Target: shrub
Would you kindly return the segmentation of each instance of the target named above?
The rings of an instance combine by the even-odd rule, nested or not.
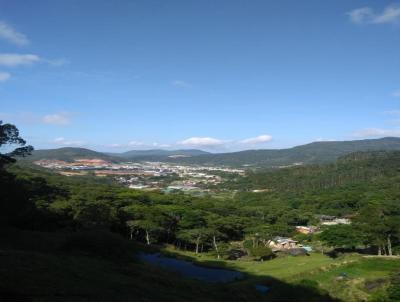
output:
[[[262,260],[270,259],[274,257],[274,255],[271,249],[267,247],[261,245],[257,247],[253,247],[249,249],[249,252],[251,256],[256,257]]]

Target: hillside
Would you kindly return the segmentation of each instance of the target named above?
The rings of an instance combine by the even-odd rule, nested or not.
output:
[[[100,159],[112,162],[117,162],[121,160],[117,157],[106,154],[83,148],[67,147],[63,147],[65,148],[51,149],[35,150],[31,155],[26,157],[25,160],[34,161],[43,159],[60,160],[71,162],[77,159],[94,159],[92,158]]]
[[[280,192],[303,192],[309,190],[324,190],[357,184],[366,184],[371,185],[381,181],[395,185],[399,176],[400,158],[400,151],[371,151],[369,152],[355,152],[341,157],[333,163],[291,167],[275,170],[269,170],[254,172],[248,172],[246,176],[231,183],[226,183],[222,186],[241,190],[264,189]]]
[[[388,137],[387,138],[363,140],[345,141],[315,142],[286,149],[249,150],[237,152],[225,153],[210,153],[203,151],[194,149],[190,150],[163,150],[159,149],[149,150],[133,150],[122,153],[103,153],[90,150],[89,149],[68,147],[64,148],[43,150],[36,150],[27,159],[32,161],[42,159],[55,159],[69,161],[79,158],[98,158],[113,162],[124,161],[167,161],[173,163],[208,165],[222,165],[240,167],[245,166],[259,168],[274,168],[300,164],[315,164],[332,162],[342,156],[353,152],[364,151],[377,151],[382,150],[387,151],[396,150],[400,150],[400,138]]]
[[[205,164],[235,166],[247,166],[271,168],[292,165],[297,163],[308,164],[324,163],[331,162],[344,155],[357,151],[400,150],[400,138],[388,137],[387,138],[347,141],[314,142],[309,144],[297,146],[292,148],[272,150],[249,150],[231,153],[209,154],[188,158],[168,159],[171,161],[193,164]]]

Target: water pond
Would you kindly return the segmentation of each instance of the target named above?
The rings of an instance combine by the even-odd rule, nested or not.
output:
[[[150,254],[148,253],[139,253],[139,259],[147,263],[158,266],[171,271],[177,272],[181,274],[186,277],[191,278],[197,279],[203,281],[215,283],[216,282],[228,282],[243,279],[244,275],[240,272],[229,270],[224,269],[203,267],[188,261],[167,257],[159,253]]]

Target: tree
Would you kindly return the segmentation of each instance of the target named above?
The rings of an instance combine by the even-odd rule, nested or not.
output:
[[[195,245],[195,252],[197,255],[200,251],[199,249],[201,244],[202,246],[207,240],[210,236],[209,231],[209,229],[205,228],[196,228],[194,229],[182,230],[177,233],[177,239]]]
[[[320,235],[320,239],[325,243],[330,246],[336,248],[340,247],[353,249],[359,245],[363,243],[363,234],[352,225],[335,225],[329,227],[323,231]]]
[[[165,218],[157,207],[144,205],[132,205],[124,208],[123,210],[131,219],[126,222],[126,226],[130,229],[130,236],[132,239],[134,231],[139,235],[143,234],[147,245],[150,245],[153,241],[153,239],[157,240],[161,233],[165,231],[163,227]]]
[[[104,227],[108,228],[114,223],[116,222],[116,211],[114,208],[107,204],[107,202],[103,200],[92,202],[82,202],[77,205],[76,214],[75,212],[74,218],[80,225],[86,228],[100,227]]]
[[[15,156],[24,156],[29,155],[33,151],[33,147],[29,145],[25,147],[26,141],[19,136],[19,131],[15,125],[9,124],[4,124],[0,120],[0,148],[10,149],[11,151],[4,153],[0,153],[0,169],[6,164],[15,162]],[[14,148],[14,146],[19,146],[21,147]]]

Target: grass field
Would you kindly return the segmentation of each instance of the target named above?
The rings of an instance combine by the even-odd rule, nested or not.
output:
[[[360,301],[367,301],[372,298],[375,292],[383,289],[387,283],[387,279],[392,272],[400,270],[400,259],[396,258],[392,259],[374,257],[366,258],[359,255],[351,254],[334,259],[318,253],[313,253],[309,256],[295,257],[290,256],[277,258],[269,261],[260,262],[252,261],[239,261],[217,260],[211,255],[203,254],[199,256],[191,252],[178,251],[168,248],[166,253],[174,253],[179,256],[188,257],[200,264],[204,265],[228,268],[240,271],[246,273],[249,277],[245,280],[240,282],[247,283],[262,282],[263,278],[267,278],[272,277],[293,284],[300,284],[306,280],[318,285],[322,289],[328,292],[331,296],[347,302]]]

